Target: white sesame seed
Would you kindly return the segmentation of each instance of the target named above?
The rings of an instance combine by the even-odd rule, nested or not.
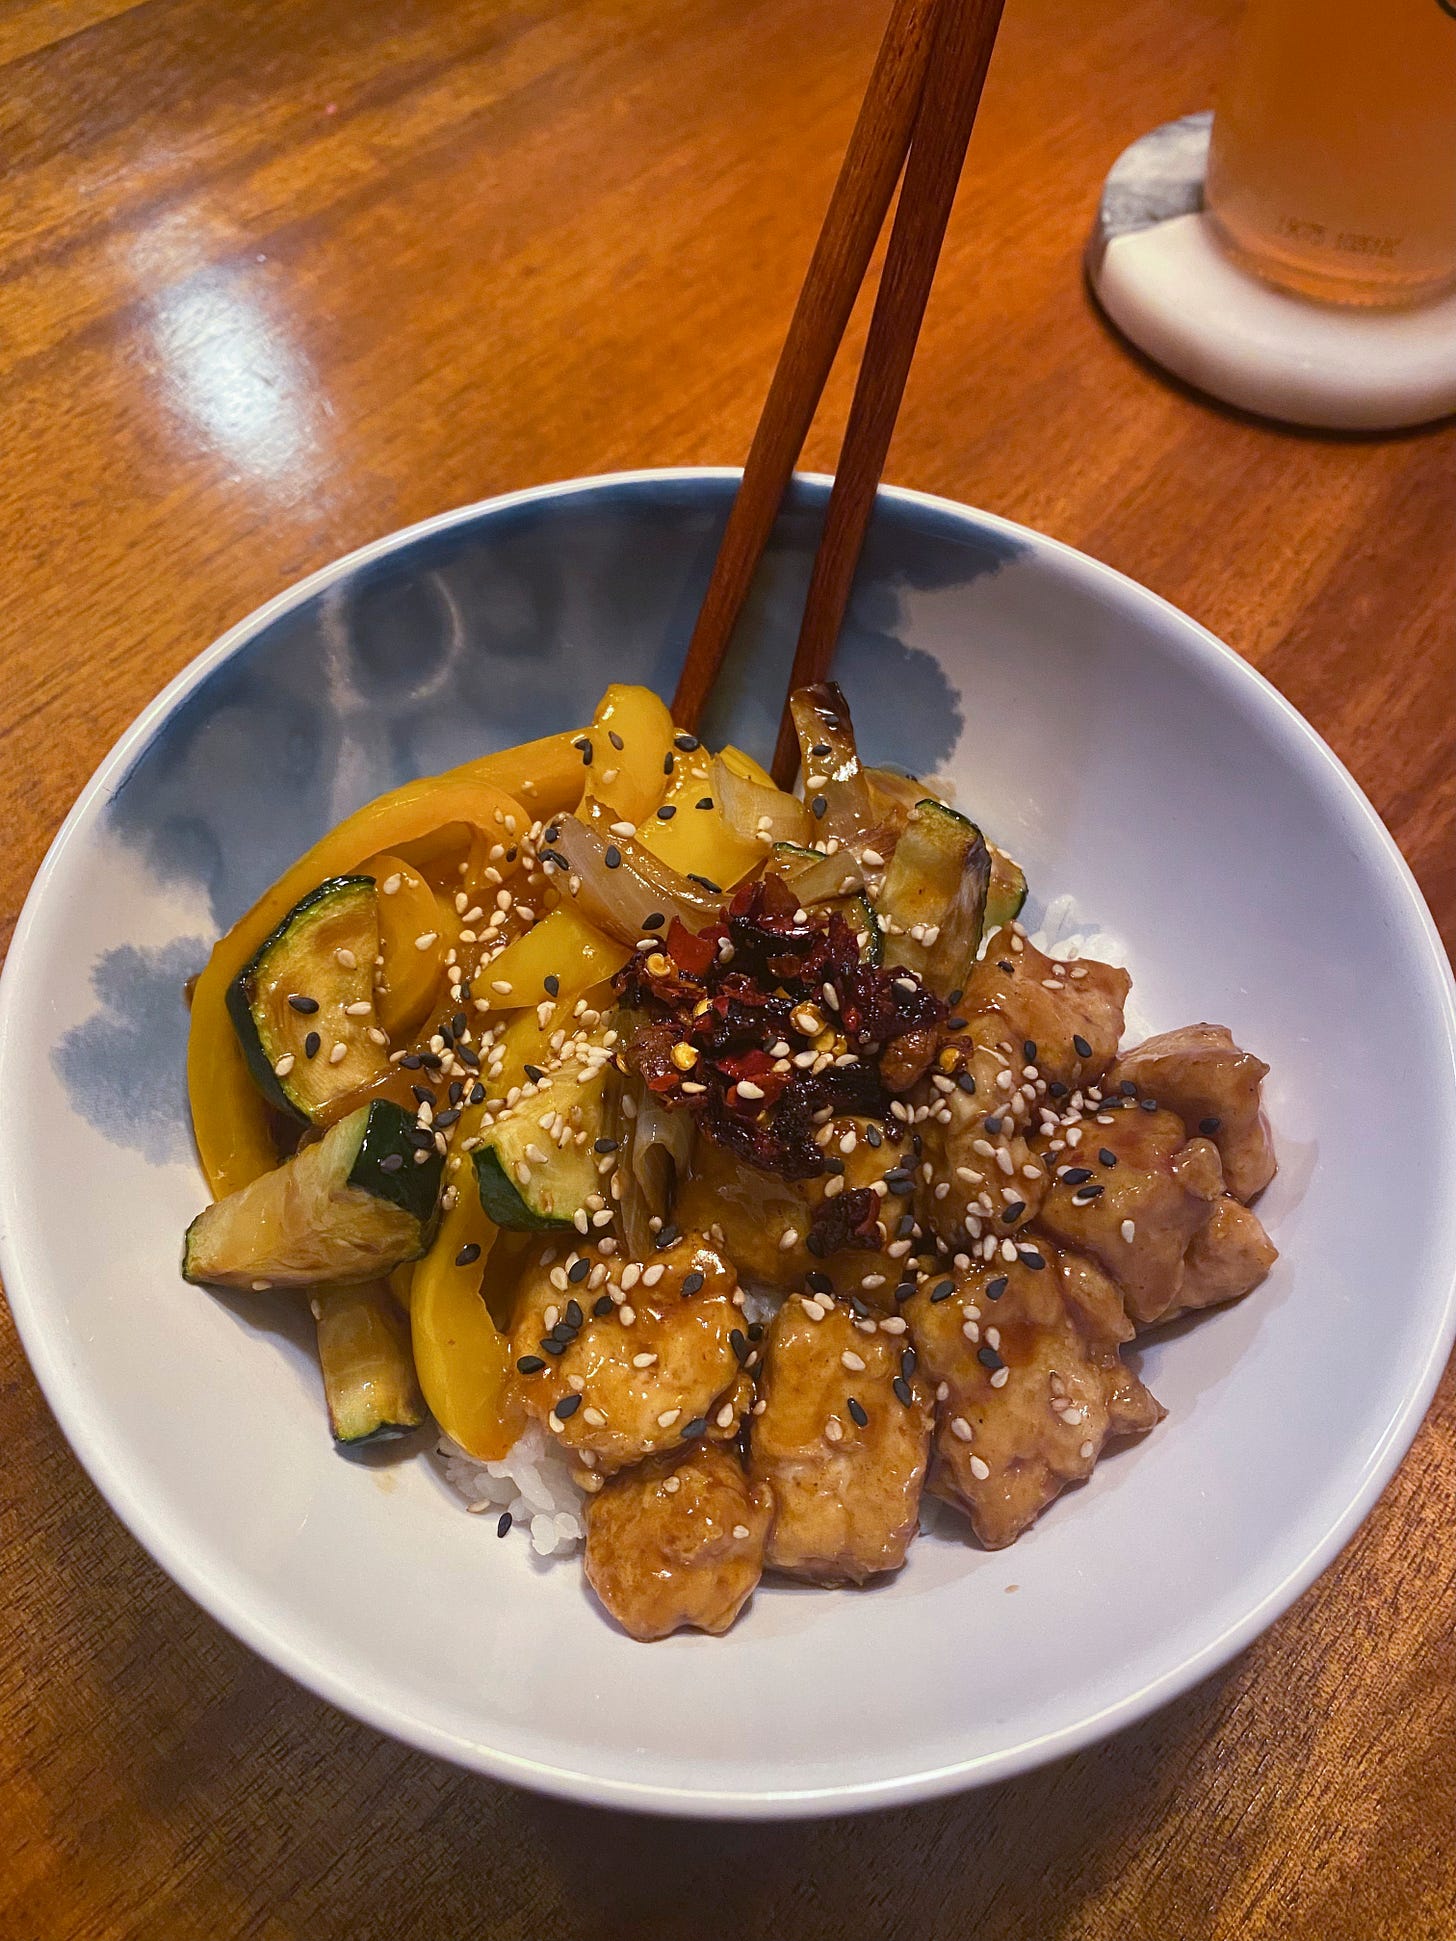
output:
[[[788,1252],[797,1245],[800,1237],[797,1228],[789,1227],[783,1232],[778,1242],[779,1251]]]
[[[744,1079],[737,1082],[737,1091],[740,1096],[752,1100],[761,1100],[764,1095],[762,1088],[751,1081]]]
[[[679,1419],[681,1412],[680,1408],[674,1407],[660,1413],[656,1418],[658,1426],[664,1428],[670,1427]]]
[[[272,1284],[271,1280],[264,1278],[256,1278],[251,1283],[252,1291],[265,1291],[271,1288]]]
[[[1124,1220],[1121,1224],[1120,1233],[1124,1242],[1130,1243],[1134,1241],[1136,1233],[1135,1221],[1129,1218]]]
[[[279,1077],[285,1077],[293,1070],[295,1063],[295,1056],[291,1053],[284,1053],[275,1063],[273,1067],[274,1073]]]
[[[751,1534],[748,1526],[741,1524],[733,1526],[732,1535],[735,1540],[742,1541],[747,1539]]]
[[[825,1423],[824,1434],[826,1438],[832,1442],[837,1442],[842,1439],[844,1433],[843,1426],[839,1419],[831,1416]]]
[[[733,1404],[730,1400],[724,1404],[715,1417],[716,1425],[723,1429],[731,1426],[735,1418],[735,1409]]]
[[[978,1480],[983,1481],[989,1477],[990,1471],[989,1466],[980,1456],[972,1455],[969,1465],[973,1476]]]
[[[335,1043],[332,1047],[329,1054],[329,1064],[338,1065],[348,1054],[348,1045],[341,1041]]]
[[[840,1360],[843,1367],[852,1372],[863,1372],[866,1365],[862,1357],[850,1350],[846,1350],[841,1353]]]
[[[958,1415],[952,1418],[950,1425],[953,1434],[962,1441],[968,1442],[972,1439],[973,1433],[972,1427],[963,1416]]]
[[[655,1263],[644,1268],[642,1272],[641,1279],[643,1285],[649,1287],[655,1286],[662,1279],[666,1269],[662,1263]]]
[[[990,1377],[990,1386],[999,1389],[1004,1387],[1009,1379],[1009,1369],[1003,1366],[992,1373]]]
[[[521,1185],[530,1185],[532,1176],[530,1166],[523,1160],[516,1163],[514,1170],[516,1178]]]
[[[962,1332],[966,1339],[974,1343],[979,1341],[980,1331],[978,1323],[974,1320],[968,1320],[963,1323]]]
[[[1083,1441],[1079,1449],[1079,1455],[1082,1460],[1090,1460],[1094,1453],[1094,1443],[1091,1439]]]
[[[388,1034],[380,1027],[375,1024],[366,1028],[366,1035],[370,1041],[379,1046],[387,1046],[389,1042]]]

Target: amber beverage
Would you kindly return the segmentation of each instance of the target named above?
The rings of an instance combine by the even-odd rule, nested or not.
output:
[[[1343,303],[1394,305],[1417,303],[1456,285],[1456,0],[1248,0],[1232,68],[1216,106],[1204,201],[1220,237],[1235,255],[1267,280],[1314,298]]]

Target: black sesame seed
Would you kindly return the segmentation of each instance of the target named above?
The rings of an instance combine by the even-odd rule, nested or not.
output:
[[[1064,1098],[1069,1093],[1067,1085],[1059,1081],[1050,1081],[1047,1088],[1049,1096],[1058,1099]]]
[[[896,1376],[892,1383],[892,1390],[898,1400],[907,1408],[913,1405],[913,1393],[908,1382],[901,1376]]]
[[[967,1027],[968,1021],[964,1016],[952,1016],[947,1019],[947,1029],[955,1031],[963,1030]]]
[[[956,1075],[956,1085],[965,1095],[974,1095],[977,1089],[975,1076],[970,1071],[962,1071]]]
[[[466,1267],[479,1260],[481,1253],[481,1248],[479,1244],[471,1242],[463,1246],[456,1255],[454,1263],[457,1267]]]
[[[496,1526],[496,1533],[498,1538],[504,1538],[509,1532],[513,1523],[513,1516],[509,1510],[504,1510],[498,1518]]]
[[[621,736],[614,731],[608,729],[608,738],[614,749],[620,752],[624,749],[624,742]]]
[[[458,1080],[452,1080],[449,1087],[448,1096],[451,1104],[459,1104],[462,1100],[464,1088],[462,1081]]]
[[[304,1041],[304,1052],[306,1058],[311,1059],[316,1056],[321,1047],[321,1041],[320,1034],[316,1031],[310,1031]]]
[[[695,805],[698,810],[711,810],[714,806],[714,799],[709,795],[699,799]]]
[[[1086,1059],[1092,1057],[1092,1048],[1089,1042],[1079,1034],[1073,1034],[1072,1043],[1079,1058]]]
[[[538,1082],[545,1076],[542,1068],[527,1062],[523,1068],[527,1078],[533,1082]]]
[[[994,1372],[1005,1366],[1002,1358],[996,1350],[987,1345],[983,1345],[977,1349],[977,1360],[989,1370]]]
[[[1118,1162],[1118,1156],[1114,1151],[1104,1146],[1099,1151],[1098,1157],[1102,1165],[1113,1168]]]
[[[1079,1205],[1087,1205],[1103,1194],[1104,1188],[1101,1183],[1094,1183],[1079,1189],[1073,1196],[1073,1203]]]
[[[641,928],[645,931],[651,932],[661,928],[665,920],[664,914],[659,912],[652,912],[642,920]]]
[[[552,1412],[559,1420],[565,1420],[574,1414],[581,1405],[581,1395],[573,1393],[562,1397],[554,1404]]]
[[[546,1362],[542,1357],[535,1355],[526,1355],[518,1360],[517,1365],[518,1371],[523,1374],[530,1375],[541,1372],[546,1366]]]
[[[847,1298],[851,1309],[858,1319],[867,1319],[871,1317],[873,1311],[862,1298],[851,1293]]]
[[[611,1137],[603,1137],[596,1140],[593,1145],[593,1151],[599,1155],[607,1155],[617,1151],[619,1142]]]
[[[827,811],[827,799],[821,794],[816,794],[812,799],[809,806],[816,819],[822,819]]]
[[[809,752],[812,757],[821,757],[828,756],[831,752],[830,744],[818,743],[811,746]]]
[[[296,1012],[307,1015],[316,1013],[320,1009],[318,1000],[307,996],[294,994],[289,996],[287,1001],[290,1007]]]
[[[606,849],[604,856],[605,866],[609,869],[615,869],[620,867],[622,859],[620,851],[615,845],[609,845]]]
[[[937,1284],[932,1290],[929,1298],[932,1303],[939,1303],[949,1298],[955,1292],[955,1284],[953,1280],[947,1279]]]
[[[846,1169],[844,1159],[837,1155],[831,1154],[826,1156],[824,1162],[826,1170],[832,1174],[843,1175]]]
[[[1147,1113],[1155,1113],[1159,1110],[1158,1101],[1154,1098],[1145,1098],[1138,1101],[1139,1107]]]
[[[1120,1083],[1119,1090],[1124,1097],[1136,1097],[1137,1087],[1134,1081],[1125,1080]]]
[[[400,1063],[403,1068],[410,1070],[420,1070],[422,1065],[422,1059],[418,1054],[410,1053],[401,1058]]]
[[[1002,1129],[1003,1121],[1002,1117],[998,1115],[990,1115],[984,1121],[985,1130],[993,1136],[999,1134]]]
[[[554,824],[547,828],[544,834],[544,841],[549,844],[555,844],[559,839],[560,831],[558,826]]]
[[[410,1087],[411,1093],[419,1104],[429,1104],[432,1108],[435,1103],[436,1095],[434,1091],[421,1085],[415,1084]]]
[[[1032,1248],[1018,1250],[1018,1256],[1023,1265],[1034,1271],[1040,1271],[1046,1268],[1046,1258]]]
[[[860,1427],[865,1427],[868,1423],[868,1414],[856,1398],[850,1396],[847,1400],[848,1411],[853,1421]]]
[[[477,1081],[472,1087],[469,1097],[469,1102],[472,1106],[483,1103],[487,1095],[486,1086],[481,1082]]]
[[[1073,1167],[1068,1169],[1061,1175],[1062,1183],[1072,1186],[1077,1186],[1092,1178],[1092,1169],[1085,1167]]]
[[[477,1054],[470,1048],[462,1045],[457,1047],[456,1054],[458,1059],[470,1069],[479,1071],[480,1060]]]
[[[877,1149],[882,1145],[883,1135],[879,1127],[873,1124],[865,1126],[864,1136],[868,1144],[873,1148]]]
[[[900,1360],[900,1372],[903,1377],[908,1378],[914,1374],[917,1364],[917,1356],[914,1347],[907,1346],[902,1352]]]
[[[701,745],[699,739],[690,733],[683,730],[674,736],[674,747],[684,753],[695,752]]]
[[[594,1302],[592,1311],[595,1317],[601,1318],[612,1312],[615,1305],[610,1295],[603,1294]]]
[[[1016,1200],[1006,1204],[999,1216],[1003,1224],[1012,1224],[1020,1218],[1026,1211],[1026,1204],[1024,1200]]]
[[[457,1123],[461,1115],[460,1107],[455,1106],[438,1113],[435,1118],[434,1123],[437,1128],[447,1130]]]
[[[755,1343],[761,1341],[764,1331],[763,1323],[754,1322],[749,1325],[747,1332],[748,1339]]]
[[[433,1130],[417,1126],[408,1127],[404,1135],[411,1145],[420,1150],[434,1149],[434,1135]]]
[[[568,1282],[573,1285],[579,1285],[582,1280],[586,1278],[590,1270],[590,1263],[587,1258],[583,1257],[573,1262],[567,1270]]]
[[[443,1061],[441,1057],[432,1052],[428,1051],[420,1054],[420,1065],[432,1071],[441,1070]]]
[[[811,1290],[817,1293],[829,1295],[833,1294],[833,1282],[829,1275],[821,1271],[813,1270],[806,1274],[806,1283]]]
[[[1202,1134],[1212,1137],[1221,1127],[1222,1122],[1220,1117],[1216,1115],[1211,1115],[1199,1120],[1198,1130]]]
[[[746,1361],[750,1352],[749,1346],[746,1338],[740,1329],[735,1328],[730,1331],[729,1344],[737,1360],[741,1365]]]
[[[720,885],[703,875],[688,871],[688,880],[695,882],[711,894],[722,895],[722,890]]]
[[[916,1223],[913,1213],[903,1214],[897,1224],[896,1239],[902,1239],[912,1236],[916,1231]]]
[[[662,1227],[657,1233],[654,1243],[655,1250],[660,1251],[666,1250],[677,1244],[682,1239],[681,1230],[674,1224],[669,1224]]]
[[[667,823],[674,818],[677,812],[675,805],[666,804],[659,807],[656,812],[657,819]]]
[[[906,1280],[898,1284],[894,1291],[894,1300],[897,1305],[902,1304],[910,1298],[916,1291],[916,1285],[914,1281]]]
[[[559,1356],[564,1353],[568,1345],[567,1341],[558,1339],[553,1336],[549,1336],[541,1339],[537,1345],[546,1353],[553,1356]]]
[[[404,1163],[401,1155],[396,1153],[387,1155],[379,1162],[381,1171],[394,1172],[400,1170]]]
[[[579,1330],[579,1324],[574,1324],[563,1316],[553,1327],[551,1331],[551,1338],[565,1345],[569,1345]]]
[[[997,968],[1007,975],[1014,975],[1014,966],[1012,962],[1004,960],[997,960]]]
[[[575,1298],[570,1298],[565,1311],[565,1319],[574,1329],[579,1330],[583,1324],[584,1318],[583,1310]]]
[[[569,873],[571,868],[569,861],[557,850],[550,848],[543,848],[539,853],[542,860],[551,864],[563,872]]]
[[[1023,1042],[1022,1049],[1026,1063],[1034,1063],[1037,1055],[1037,1045],[1035,1041],[1029,1039]]]
[[[463,1011],[457,1011],[450,1020],[450,1032],[457,1040],[466,1030],[468,1021]]]
[[[552,973],[545,976],[543,980],[543,987],[547,994],[553,998],[558,997],[560,990],[560,979],[557,974]]]
[[[986,1284],[983,1290],[987,1299],[993,1301],[999,1300],[1005,1293],[1008,1283],[1008,1276],[1003,1274],[995,1277]]]
[[[592,743],[588,740],[578,744],[581,750],[583,766],[591,766],[593,758]]]
[[[680,1434],[682,1440],[691,1440],[699,1438],[705,1434],[708,1425],[706,1416],[699,1416],[693,1418],[682,1426]]]

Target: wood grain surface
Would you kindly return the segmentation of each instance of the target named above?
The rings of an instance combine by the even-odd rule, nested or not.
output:
[[[14,0],[0,11],[0,668],[1,943],[58,821],[112,740],[168,677],[250,607],[351,546],[438,509],[532,482],[638,464],[738,460],[745,450],[883,22],[884,0]],[[1135,1941],[1207,1936],[1412,1941],[1456,1935],[1456,1391],[1449,1377],[1407,1463],[1345,1558],[1263,1640],[1200,1689],[1103,1747],[990,1791],[870,1818],[776,1827],[707,1827],[610,1816],[522,1795],[404,1751],[296,1689],[196,1611],[112,1519],[55,1430],[5,1320],[0,1338],[0,1938],[369,1937],[910,1937]],[[890,478],[973,501],[1066,539],[1150,584],[1247,653],[1324,732],[1393,828],[1451,939],[1455,933],[1456,429],[1377,439],[1299,436],[1218,411],[1159,379],[1098,324],[1081,289],[1078,256],[1104,169],[1129,139],[1210,101],[1228,43],[1230,0],[1011,0],[889,466]],[[849,396],[841,365],[806,457],[824,465]]]

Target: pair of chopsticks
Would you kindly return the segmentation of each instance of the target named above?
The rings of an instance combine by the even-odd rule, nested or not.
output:
[[[673,718],[686,730],[696,729],[816,410],[897,184],[904,179],[795,650],[789,690],[824,679],[840,629],[932,283],[1002,11],[1003,0],[893,0],[892,11],[779,359],[693,633],[673,704]],[[773,763],[775,781],[788,788],[797,769],[797,749],[786,701]]]

